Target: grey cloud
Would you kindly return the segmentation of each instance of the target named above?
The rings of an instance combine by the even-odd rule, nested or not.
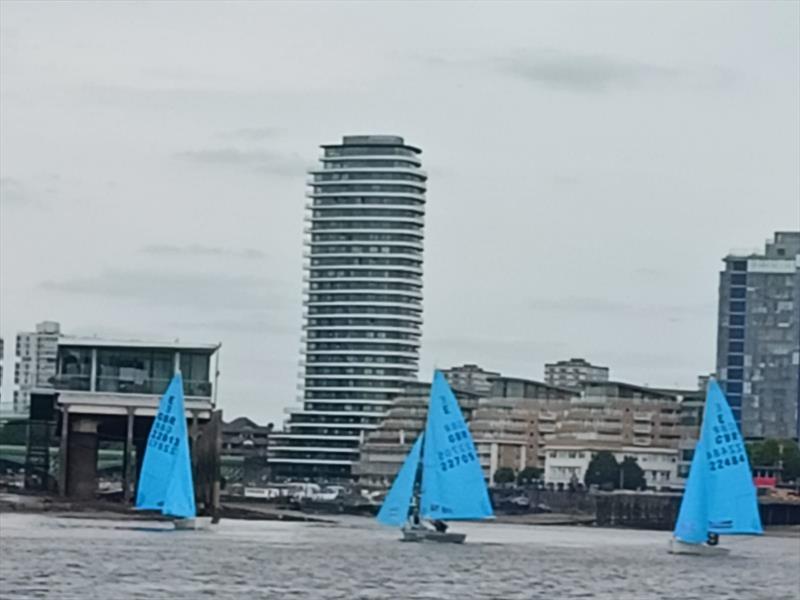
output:
[[[0,177],[0,206],[8,208],[14,206],[37,206],[42,205],[40,201],[23,182],[15,178],[7,177]]]
[[[662,82],[674,79],[680,75],[680,71],[669,67],[593,54],[576,54],[552,50],[540,50],[523,53],[498,60],[497,64],[504,71],[532,83],[563,90],[596,92],[614,89],[629,89],[656,82]]]
[[[182,245],[160,244],[152,244],[143,247],[141,251],[146,254],[158,256],[168,256],[194,258],[207,257],[223,257],[247,259],[262,259],[267,256],[265,252],[254,248],[245,248],[241,249],[227,248],[216,246],[210,246],[199,244]]]
[[[196,308],[234,309],[274,307],[282,307],[292,302],[276,291],[276,284],[260,277],[209,272],[163,271],[128,269],[110,269],[93,276],[43,282],[38,286],[46,291],[82,295],[147,303],[148,305],[181,306]]]
[[[248,127],[220,132],[216,135],[221,139],[251,141],[261,141],[279,136],[283,133],[284,129],[273,127]]]
[[[673,319],[694,316],[708,317],[714,315],[717,306],[712,303],[693,304],[689,305],[648,304],[639,302],[626,302],[594,297],[566,297],[559,300],[544,298],[530,300],[527,304],[527,308],[544,312],[552,312],[571,313],[587,315],[595,314],[616,315],[651,318],[655,315],[665,315]]]
[[[191,163],[206,165],[235,166],[249,168],[260,173],[293,177],[302,176],[307,166],[304,160],[296,155],[285,156],[265,150],[255,149],[244,150],[230,147],[185,151],[176,153],[174,158]]]
[[[291,310],[288,306],[285,311],[276,312],[272,319],[251,314],[238,318],[228,318],[194,321],[178,321],[170,323],[170,326],[180,330],[195,330],[203,332],[220,333],[233,333],[262,338],[269,335],[295,335],[299,338],[301,329],[299,323],[293,326],[286,317]]]

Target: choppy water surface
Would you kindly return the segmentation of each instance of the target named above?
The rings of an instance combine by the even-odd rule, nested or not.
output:
[[[0,598],[55,598],[174,599],[221,598],[430,599],[434,598],[561,599],[569,598],[719,600],[800,598],[800,541],[795,538],[725,538],[724,543],[734,549],[729,558],[696,558],[666,555],[667,533],[583,528],[514,526],[494,524],[465,524],[454,527],[469,534],[465,546],[399,543],[397,533],[378,527],[371,520],[352,518],[335,525],[299,523],[224,521],[212,532],[179,532],[163,530],[164,525],[12,514],[0,516]]]

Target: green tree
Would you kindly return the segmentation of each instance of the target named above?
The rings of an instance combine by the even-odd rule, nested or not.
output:
[[[494,484],[503,484],[510,483],[515,481],[515,474],[513,469],[506,467],[501,467],[495,472],[494,477]]]
[[[0,426],[0,445],[27,445],[27,431],[28,421],[25,419],[19,419],[17,420],[11,420],[1,425]]]
[[[616,487],[619,482],[619,465],[616,459],[612,453],[608,451],[599,451],[592,459],[588,465],[584,480],[586,486],[596,485],[602,487]]]
[[[643,471],[635,458],[629,456],[624,458],[620,466],[620,484],[623,489],[632,490],[646,489],[646,479]]]
[[[800,448],[794,440],[788,439],[784,440],[772,439],[767,439],[759,442],[752,442],[746,445],[751,467],[767,467],[782,466],[782,480],[788,482],[797,480],[800,476]]]
[[[540,479],[542,474],[542,469],[534,467],[526,467],[520,471],[517,476],[517,483],[521,485],[528,484],[535,480]]]

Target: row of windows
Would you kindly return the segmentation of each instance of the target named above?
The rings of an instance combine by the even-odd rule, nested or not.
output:
[[[335,379],[324,379],[310,378],[305,381],[307,387],[312,388],[326,387],[343,388],[351,387],[358,388],[390,389],[398,387],[398,381],[373,380],[365,379],[351,379],[347,380]]]
[[[327,148],[326,147],[324,153],[325,157],[367,156],[407,156],[416,158],[417,152],[408,148],[397,146],[374,146],[376,145],[362,146],[349,145]]]
[[[377,339],[388,340],[392,339],[403,340],[408,340],[416,342],[419,338],[419,333],[410,333],[395,331],[323,331],[310,330],[307,334],[309,339]]]
[[[404,352],[415,353],[418,351],[417,347],[410,345],[374,343],[364,343],[354,342],[345,344],[333,342],[311,342],[307,344],[307,349],[309,353],[315,351],[338,351],[340,350],[353,351],[365,350],[377,352],[383,351],[390,352]],[[308,358],[312,358],[309,354]]]
[[[409,369],[385,368],[357,367],[326,367],[308,366],[306,369],[306,376],[321,375],[342,375],[365,376],[389,376],[404,377],[409,374]]]
[[[418,223],[386,221],[334,221],[328,222],[320,221],[314,223],[313,227],[315,231],[321,230],[354,229],[383,229],[406,230],[416,230],[420,232],[420,238],[422,231],[422,225]]]
[[[396,307],[351,306],[313,306],[309,308],[309,315],[334,315],[357,314],[370,314],[396,316],[401,316],[420,317],[420,310],[416,310]]]
[[[289,445],[300,448],[309,447],[317,447],[322,446],[336,448],[353,448],[357,449],[358,442],[345,440],[324,440],[295,438],[287,442],[280,441],[278,445]],[[311,405],[307,405],[306,408],[309,409]]]
[[[359,254],[409,254],[421,257],[422,253],[420,249],[415,247],[401,246],[356,245],[327,245],[325,246],[315,246],[312,250],[312,256],[328,254],[346,254],[350,253]]]
[[[377,196],[356,197],[350,196],[345,197],[332,197],[314,198],[313,207],[347,205],[379,205],[402,206],[417,206],[422,207],[426,204],[424,198],[383,197]]]
[[[334,185],[319,186],[317,185],[313,186],[313,194],[331,194],[357,192],[398,193],[409,194],[417,196],[423,196],[425,192],[424,189],[415,186],[396,184],[332,184]]]
[[[301,432],[310,435],[326,435],[349,436],[359,436],[361,431],[360,429],[339,428],[317,427],[304,427],[295,431],[295,433]],[[293,417],[292,419],[293,423],[295,420]],[[325,441],[317,441],[323,443]]]
[[[388,172],[338,172],[318,174],[314,175],[314,181],[328,181],[367,180],[396,180],[425,182],[426,176],[416,174],[392,172]]]
[[[420,324],[402,319],[370,318],[352,318],[342,317],[340,318],[310,318],[308,321],[309,326],[314,327],[337,326],[364,326],[387,327],[397,327],[409,329],[420,329]]]
[[[361,217],[392,218],[402,218],[421,219],[421,211],[407,210],[390,208],[384,209],[352,208],[345,209],[313,210],[312,217],[316,219],[323,218],[342,218]]]
[[[409,283],[391,282],[359,281],[361,282],[346,281],[310,282],[310,289],[317,290],[371,290],[394,291],[402,291],[419,293],[422,283],[420,279]]]
[[[352,454],[347,452],[337,452],[333,453],[327,452],[288,451],[280,450],[280,457],[283,458],[304,459],[327,460],[352,460],[357,455],[358,450],[354,449]]]
[[[387,278],[420,280],[420,275],[416,273],[405,271],[400,271],[389,269],[380,270],[366,269],[361,269],[357,270],[315,270],[310,272],[310,279],[341,278],[349,277],[354,278]]]
[[[311,266],[327,266],[325,265],[338,266],[370,265],[389,266],[400,266],[419,267],[423,259],[414,259],[402,257],[374,257],[352,256],[344,256],[341,257],[311,258]]]
[[[346,294],[310,294],[309,299],[309,303],[320,302],[385,302],[400,303],[416,305],[421,305],[420,298],[410,297],[400,294]]]
[[[314,233],[311,238],[312,242],[336,242],[340,241],[355,242],[410,242],[414,244],[420,244],[421,231],[419,235],[414,234],[396,233],[368,233]]]
[[[363,416],[361,417],[330,415],[325,416],[321,415],[310,415],[304,414],[302,415],[293,415],[292,421],[299,423],[326,423],[353,424],[358,423],[369,424],[376,423],[380,416],[371,417]]]
[[[352,400],[375,401],[390,401],[397,396],[395,393],[380,392],[349,392],[327,391],[306,391],[304,395],[305,399],[332,400]]]
[[[360,404],[352,404],[348,403],[344,404],[330,403],[306,403],[304,407],[305,410],[350,412],[361,412],[378,413],[383,414],[385,411],[385,407],[378,405],[372,405],[368,404],[364,405]]]
[[[324,169],[338,169],[361,168],[382,168],[386,167],[393,168],[400,168],[411,169],[418,168],[417,162],[409,162],[398,160],[346,160],[344,161],[326,161],[323,163]]]
[[[352,363],[383,364],[387,363],[394,364],[400,364],[417,365],[417,358],[397,356],[351,355],[317,355],[311,354],[306,357],[307,362],[311,364],[316,363]]]

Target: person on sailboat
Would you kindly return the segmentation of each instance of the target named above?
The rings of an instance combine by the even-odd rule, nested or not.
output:
[[[444,533],[446,532],[448,527],[446,523],[444,521],[436,519],[438,520],[432,520],[432,524],[435,529],[438,533]]]
[[[709,532],[707,538],[707,545],[711,546],[715,546],[718,545],[719,541],[719,536],[718,534],[713,532]]]

